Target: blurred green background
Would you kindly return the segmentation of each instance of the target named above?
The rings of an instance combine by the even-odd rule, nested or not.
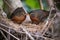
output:
[[[22,0],[23,5],[26,11],[29,12],[33,10],[41,9],[40,4],[38,0]],[[44,9],[44,10],[48,9],[48,7],[46,1],[47,0],[41,0],[43,1]],[[0,7],[4,7],[2,6],[3,4],[3,0],[0,0]]]
[[[33,10],[41,9],[41,6],[39,0],[22,0],[22,2],[24,6],[24,8],[25,8],[27,12],[29,12]],[[46,10],[48,10],[49,6],[48,8],[48,4],[46,0],[42,0],[43,5],[43,9]]]
[[[29,12],[33,10],[41,9],[40,4],[38,0],[21,0],[26,11]],[[49,7],[47,1],[46,0],[42,0],[44,10],[48,10]],[[3,0],[0,0],[0,7],[3,7]],[[60,8],[60,3],[57,3],[56,5],[58,8],[59,10]],[[59,2],[58,0],[57,2]],[[55,0],[55,2],[56,2],[56,1]]]

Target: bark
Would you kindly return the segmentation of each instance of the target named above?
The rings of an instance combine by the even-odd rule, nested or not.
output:
[[[23,6],[21,1],[19,0],[3,0],[4,3],[3,8],[6,13],[7,13],[8,17],[13,13],[14,10],[15,12],[15,9],[23,7],[21,8],[27,13]]]

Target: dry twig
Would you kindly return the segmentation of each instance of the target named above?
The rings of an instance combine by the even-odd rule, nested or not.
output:
[[[1,30],[0,31],[1,33],[5,39],[5,40],[9,40],[7,38]]]
[[[28,31],[24,28],[22,27],[24,26],[21,26],[21,30],[22,28],[23,30],[26,34],[27,35],[28,35],[31,40],[35,40],[34,39],[31,35],[32,34],[28,33]]]
[[[4,31],[16,39],[18,40],[20,39],[16,37],[4,29],[0,27],[0,29]]]

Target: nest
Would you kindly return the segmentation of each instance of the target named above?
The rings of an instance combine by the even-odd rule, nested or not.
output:
[[[52,18],[49,20],[46,21],[37,25],[36,24],[33,24],[31,22],[23,22],[22,24],[18,24],[13,22],[13,21],[10,20],[11,20],[5,17],[2,16],[0,15],[0,29],[2,29],[0,30],[2,34],[5,32],[7,34],[11,36],[8,36],[9,38],[6,37],[5,35],[4,37],[6,40],[10,40],[10,38],[11,38],[11,40],[12,40],[13,37],[13,40],[15,39],[20,40],[21,39],[21,40],[40,40],[41,39],[41,40],[49,40],[52,39],[52,34],[50,34],[49,29],[53,29],[53,21],[56,16],[56,15]],[[47,31],[48,31],[48,34],[46,35]],[[11,38],[12,35],[12,38]],[[3,31],[5,31],[3,32]],[[49,35],[47,36],[47,35]],[[2,31],[1,30],[2,30]],[[18,35],[18,36],[17,36]]]
[[[51,27],[51,23],[49,22],[45,23],[47,22],[40,23],[39,25],[33,24],[30,22],[24,22],[21,24],[17,24],[12,21],[11,20],[6,18],[2,18],[1,20],[0,18],[0,24],[1,28],[0,29],[4,28],[2,29],[4,29],[3,32],[4,30],[7,31],[8,35],[9,33],[10,32],[6,30],[9,30],[12,32],[9,34],[12,36],[11,34],[13,34],[13,36],[15,39],[20,40],[21,37],[20,38],[18,37],[15,38],[14,35],[15,33],[15,37],[16,36],[20,34],[20,37],[23,33],[24,35],[23,36],[26,35],[28,36],[26,37],[29,38],[26,40],[30,40],[29,39],[34,40],[41,40],[39,39],[44,40],[42,39],[46,40],[47,38],[47,40],[52,39],[48,37],[44,37],[45,33],[47,32],[50,27],[47,27],[47,25],[50,25]],[[21,40],[24,40],[23,37],[22,38]],[[25,38],[26,36],[25,36],[24,38],[27,39]]]

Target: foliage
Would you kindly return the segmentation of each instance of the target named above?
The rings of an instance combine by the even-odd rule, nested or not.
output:
[[[38,1],[39,0],[24,0],[22,1],[24,6],[25,9],[27,9],[25,10],[29,12],[33,10],[34,9],[40,9],[40,5]]]
[[[26,0],[26,4],[32,8],[33,9],[39,9],[40,7],[38,1],[39,0]]]

